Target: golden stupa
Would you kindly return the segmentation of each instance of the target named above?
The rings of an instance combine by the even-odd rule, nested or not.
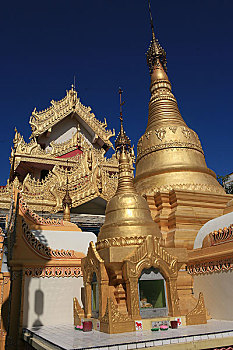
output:
[[[179,299],[179,295],[184,295],[178,287],[180,269],[188,261],[187,248],[165,248],[161,232],[158,225],[152,218],[148,203],[135,189],[133,181],[133,164],[134,156],[130,141],[123,128],[121,110],[121,128],[115,143],[116,153],[119,163],[118,187],[116,193],[109,202],[106,209],[105,222],[100,231],[96,246],[91,241],[86,258],[82,258],[82,264],[85,298],[85,317],[94,319],[98,317],[100,324],[100,331],[108,333],[114,333],[131,332],[135,330],[135,325],[141,318],[144,325],[149,324],[151,319],[167,316],[171,319],[182,316],[184,321],[188,311],[196,308],[197,299],[191,297],[191,287],[185,288],[185,299],[189,306],[184,308]],[[147,299],[146,289],[140,283],[141,278],[145,278],[154,284],[154,290],[166,291],[164,295],[164,302],[158,307]],[[206,323],[206,312],[204,306],[198,322]],[[194,325],[197,321],[193,319],[186,322]],[[163,289],[155,285],[159,279]],[[120,91],[120,106],[121,102],[121,89]]]
[[[153,221],[147,201],[142,196],[138,194],[134,186],[133,179],[133,164],[134,154],[130,141],[123,128],[123,123],[122,112],[121,110],[120,122],[121,120],[120,131],[115,143],[116,152],[116,156],[119,160],[119,168],[118,185],[116,193],[108,203],[106,208],[105,217],[105,222],[100,231],[97,243],[97,250],[102,250],[105,248],[115,247],[119,245],[122,247],[126,247],[126,249],[121,249],[121,259],[128,254],[130,250],[144,240],[149,234],[161,239],[161,233],[157,224]],[[118,251],[116,258],[119,259],[119,253]],[[99,254],[105,256],[103,251]],[[120,91],[120,99],[121,97],[121,89]]]
[[[137,155],[135,185],[140,194],[150,195],[162,190],[180,189],[209,192],[214,193],[224,193],[224,191],[217,181],[215,173],[207,167],[203,151],[197,134],[187,126],[179,111],[176,99],[171,90],[171,84],[166,73],[166,53],[159,43],[155,36],[152,21],[152,40],[147,55],[147,62],[150,70],[151,78],[151,98],[149,104],[149,112],[147,128],[144,134],[138,142]]]
[[[122,240],[137,237],[145,238],[147,235],[152,234],[161,237],[161,233],[157,224],[153,221],[147,201],[142,196],[137,193],[133,183],[133,177],[131,157],[129,157],[126,147],[128,141],[121,122],[121,130],[116,141],[116,146],[120,138],[122,142],[125,138],[125,143],[119,155],[119,174],[118,187],[116,193],[111,200],[107,203],[105,222],[100,231],[97,244],[98,248],[104,240],[108,240],[109,245],[112,240],[114,241],[118,238]]]

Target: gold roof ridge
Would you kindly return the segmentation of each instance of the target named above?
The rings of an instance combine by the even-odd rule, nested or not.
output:
[[[66,91],[66,95],[63,99],[56,101],[51,99],[51,105],[46,109],[39,111],[36,110],[36,107],[33,111],[29,122],[31,126],[32,130],[31,138],[35,137],[40,135],[49,129],[72,113],[76,112],[79,116],[108,146],[113,147],[112,143],[109,139],[113,136],[115,136],[115,130],[106,130],[107,125],[106,118],[104,118],[104,122],[99,121],[96,117],[94,113],[89,113],[92,111],[90,106],[86,107],[80,102],[80,98],[77,97],[77,92],[72,88]]]

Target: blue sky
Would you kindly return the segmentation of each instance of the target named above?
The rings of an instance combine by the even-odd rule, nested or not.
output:
[[[125,128],[135,147],[140,136],[144,133],[147,121],[150,79],[145,54],[151,39],[147,0],[78,0],[14,1],[1,3],[0,24],[1,39],[0,80],[0,114],[1,118],[0,155],[1,163],[0,184],[4,185],[9,174],[9,159],[15,125],[27,141],[30,134],[29,118],[35,106],[39,110],[49,107],[51,98],[57,100],[63,98],[70,87],[75,74],[78,94],[83,104],[91,106],[93,111],[101,121],[106,116],[109,128],[119,129],[119,113],[118,86],[124,90],[124,112]],[[164,1],[150,0],[156,33],[160,42],[167,52],[168,72],[181,113],[188,126],[198,133],[205,153],[207,165],[218,174],[226,174],[233,171],[232,156],[232,123],[233,105],[232,101],[233,59],[233,24],[232,20],[233,0],[168,0]]]

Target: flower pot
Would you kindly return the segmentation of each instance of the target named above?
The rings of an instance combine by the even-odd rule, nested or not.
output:
[[[170,321],[171,327],[173,329],[177,329],[178,327],[178,321],[174,320],[172,321]]]
[[[83,324],[83,331],[85,332],[92,331],[92,321],[84,321]]]

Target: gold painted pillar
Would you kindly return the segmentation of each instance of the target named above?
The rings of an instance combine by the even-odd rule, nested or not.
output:
[[[180,316],[180,312],[178,295],[177,290],[177,278],[168,277],[170,278],[166,279],[167,294],[168,306],[169,316]]]
[[[101,280],[103,281],[98,281],[99,289],[99,318],[103,317],[105,313],[106,309],[107,301],[107,299],[109,295],[109,282],[105,280]]]
[[[140,320],[141,318],[139,306],[138,284],[138,278],[130,278],[126,281],[127,301],[128,313],[134,321],[135,320]]]
[[[90,318],[92,317],[92,296],[91,283],[87,282],[85,284],[84,282],[85,298],[85,303],[84,307],[85,311],[85,317]]]
[[[11,277],[11,283],[10,304],[9,327],[6,344],[6,350],[19,350],[24,349],[23,341],[21,339],[21,334],[22,330],[20,327],[20,323],[22,315],[22,298],[23,282],[23,270],[19,270],[13,269]]]

